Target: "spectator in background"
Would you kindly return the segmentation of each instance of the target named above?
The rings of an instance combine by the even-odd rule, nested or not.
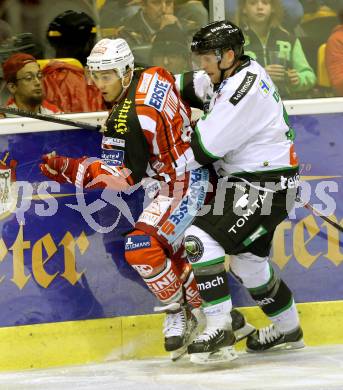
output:
[[[61,113],[61,110],[55,105],[48,102],[44,97],[42,80],[43,76],[39,66],[35,58],[29,54],[23,53],[16,53],[11,56],[2,64],[4,81],[5,80],[11,96],[5,105],[8,107],[15,108],[29,112],[47,114],[54,114]]]
[[[191,64],[187,40],[183,32],[176,24],[172,24],[165,27],[157,33],[152,46],[152,65],[165,68],[175,74],[191,70]]]
[[[204,6],[202,1],[194,0],[175,0],[176,10],[175,14],[180,21],[183,27],[191,38],[195,32],[203,26],[207,24],[209,20],[209,16],[208,11]]]
[[[6,23],[3,26],[5,30],[1,30],[1,24],[0,27],[0,36],[2,40],[0,44],[0,64],[4,63],[12,54],[17,53],[26,53],[31,55],[36,58],[40,58],[39,55],[41,52],[38,47],[34,41],[33,34],[29,33],[22,33],[9,36],[8,35],[10,32]],[[2,69],[0,66],[0,95],[1,105],[4,105],[8,99],[10,95],[5,81],[3,78]]]
[[[327,42],[325,59],[330,81],[333,88],[337,96],[343,96],[343,3],[338,11],[338,16],[340,24],[334,29],[332,33]]]
[[[282,0],[282,4],[284,12],[283,14],[282,25],[286,26],[289,31],[290,31],[298,26],[304,14],[303,5],[301,0]],[[225,0],[225,10],[226,18],[230,20],[235,20],[238,7],[239,0]]]
[[[104,102],[101,94],[95,85],[88,83],[84,69],[62,61],[52,61],[43,70],[46,95],[49,100],[62,108],[64,112],[87,112],[100,111],[105,109]],[[85,65],[87,56],[94,45],[96,36],[95,23],[92,18],[85,13],[68,10],[57,16],[49,25],[47,35],[51,45],[55,47],[57,58],[64,58],[68,57],[75,58]]]
[[[9,24],[5,21],[1,19],[0,20],[0,44],[1,44],[13,36],[13,32],[12,29]]]
[[[283,11],[280,0],[240,0],[238,11],[238,23],[243,29],[246,41],[244,49],[246,54],[255,59],[265,68],[279,89],[280,94],[282,98],[308,97],[305,93],[311,89],[316,83],[316,77],[314,72],[308,63],[303,51],[300,41],[294,35],[282,28],[281,24]]]
[[[123,21],[123,27],[120,32],[120,36],[127,40],[130,45],[138,46],[143,45],[151,45],[158,30],[169,24],[173,24],[177,22],[177,18],[171,13],[173,9],[173,0],[142,0],[142,8],[137,13]]]
[[[123,20],[132,16],[141,8],[140,5],[141,1],[135,0],[107,0],[104,4],[100,9],[99,14],[100,20],[100,24],[102,28],[114,28],[120,26]]]
[[[78,59],[82,65],[86,65],[86,59],[95,43],[96,35],[96,28],[94,20],[90,16],[83,12],[78,12],[71,10],[67,10],[52,20],[48,27],[47,34],[47,38],[52,47],[55,49],[57,58],[61,58],[70,57]]]
[[[318,49],[322,44],[326,43],[333,29],[337,24],[337,16],[336,11],[339,5],[343,0],[301,0],[304,8],[305,13],[300,25],[299,34],[306,57],[312,67],[316,69],[318,65],[317,63]]]
[[[339,10],[343,4],[343,0],[300,0],[303,6],[305,14],[318,12],[317,11],[321,8],[319,7],[325,6],[331,8],[332,10],[339,11]]]

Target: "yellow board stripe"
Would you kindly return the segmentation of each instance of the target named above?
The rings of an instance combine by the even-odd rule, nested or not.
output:
[[[1,343],[0,366],[0,371],[19,370],[33,368],[42,368],[125,359],[133,359],[148,358],[167,355],[163,349],[163,339],[162,332],[163,314],[110,318],[94,320],[78,321],[0,328],[0,339]],[[343,301],[325,302],[297,304],[299,311],[306,344],[311,346],[329,344],[343,344]],[[249,322],[258,327],[268,325],[268,320],[257,307],[241,308]],[[239,342],[237,349],[244,349],[244,342]]]

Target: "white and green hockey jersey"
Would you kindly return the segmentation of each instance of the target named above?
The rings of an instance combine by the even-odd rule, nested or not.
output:
[[[293,145],[294,131],[289,124],[287,115],[277,90],[268,74],[258,63],[245,56],[242,65],[228,78],[224,80],[215,93],[208,76],[203,72],[190,72],[176,77],[182,98],[192,106],[199,108],[202,103],[205,114],[197,123],[191,139],[191,149],[188,153],[187,170],[194,166],[215,162],[216,170],[220,176],[234,175],[238,176],[250,173],[261,175],[265,172],[271,173],[271,171],[292,169],[296,168],[298,164]],[[179,167],[180,172],[186,167]]]

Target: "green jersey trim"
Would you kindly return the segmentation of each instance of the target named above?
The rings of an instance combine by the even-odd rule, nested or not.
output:
[[[198,264],[196,263],[192,263],[192,268],[199,268],[220,263],[224,263],[225,261],[225,257],[218,257],[220,258],[213,259],[209,261],[203,262]]]
[[[227,301],[231,300],[231,296],[229,295],[218,299],[214,301],[208,302],[204,302],[202,303],[202,307],[207,307],[211,306]]]
[[[285,306],[281,309],[273,313],[268,314],[269,317],[274,317],[279,315],[287,310],[293,305],[294,301],[294,300],[295,299],[291,298],[290,302]]]
[[[184,74],[183,72],[180,76],[180,94],[183,99],[184,96]]]
[[[269,263],[270,277],[268,281],[268,282],[260,286],[253,288],[248,288],[248,290],[251,294],[258,295],[265,294],[271,287],[271,282],[275,280],[275,275],[274,270],[270,264]]]

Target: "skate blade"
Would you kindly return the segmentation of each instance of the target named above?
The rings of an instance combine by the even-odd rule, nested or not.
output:
[[[232,361],[238,358],[238,356],[235,350],[232,346],[228,347],[224,347],[217,351],[208,353],[195,353],[190,355],[190,361],[195,364],[206,364],[223,363],[227,362]]]
[[[171,361],[175,362],[179,360],[180,360],[187,355],[187,345],[184,346],[174,351],[170,352],[170,357]]]
[[[289,351],[303,348],[306,346],[302,338],[301,340],[294,342],[290,342],[284,343],[277,345],[265,350],[254,350],[247,348],[246,349],[247,352],[252,353],[265,353],[281,351]]]
[[[170,359],[174,362],[186,356],[187,352],[188,344],[189,346],[198,335],[199,333],[198,323],[196,322],[195,321],[192,327],[189,331],[189,334],[186,340],[184,345],[178,349],[170,352]]]
[[[250,335],[254,333],[256,329],[255,327],[248,323],[246,323],[243,327],[238,329],[234,331],[235,339],[236,337],[236,342],[238,342],[246,338]]]

